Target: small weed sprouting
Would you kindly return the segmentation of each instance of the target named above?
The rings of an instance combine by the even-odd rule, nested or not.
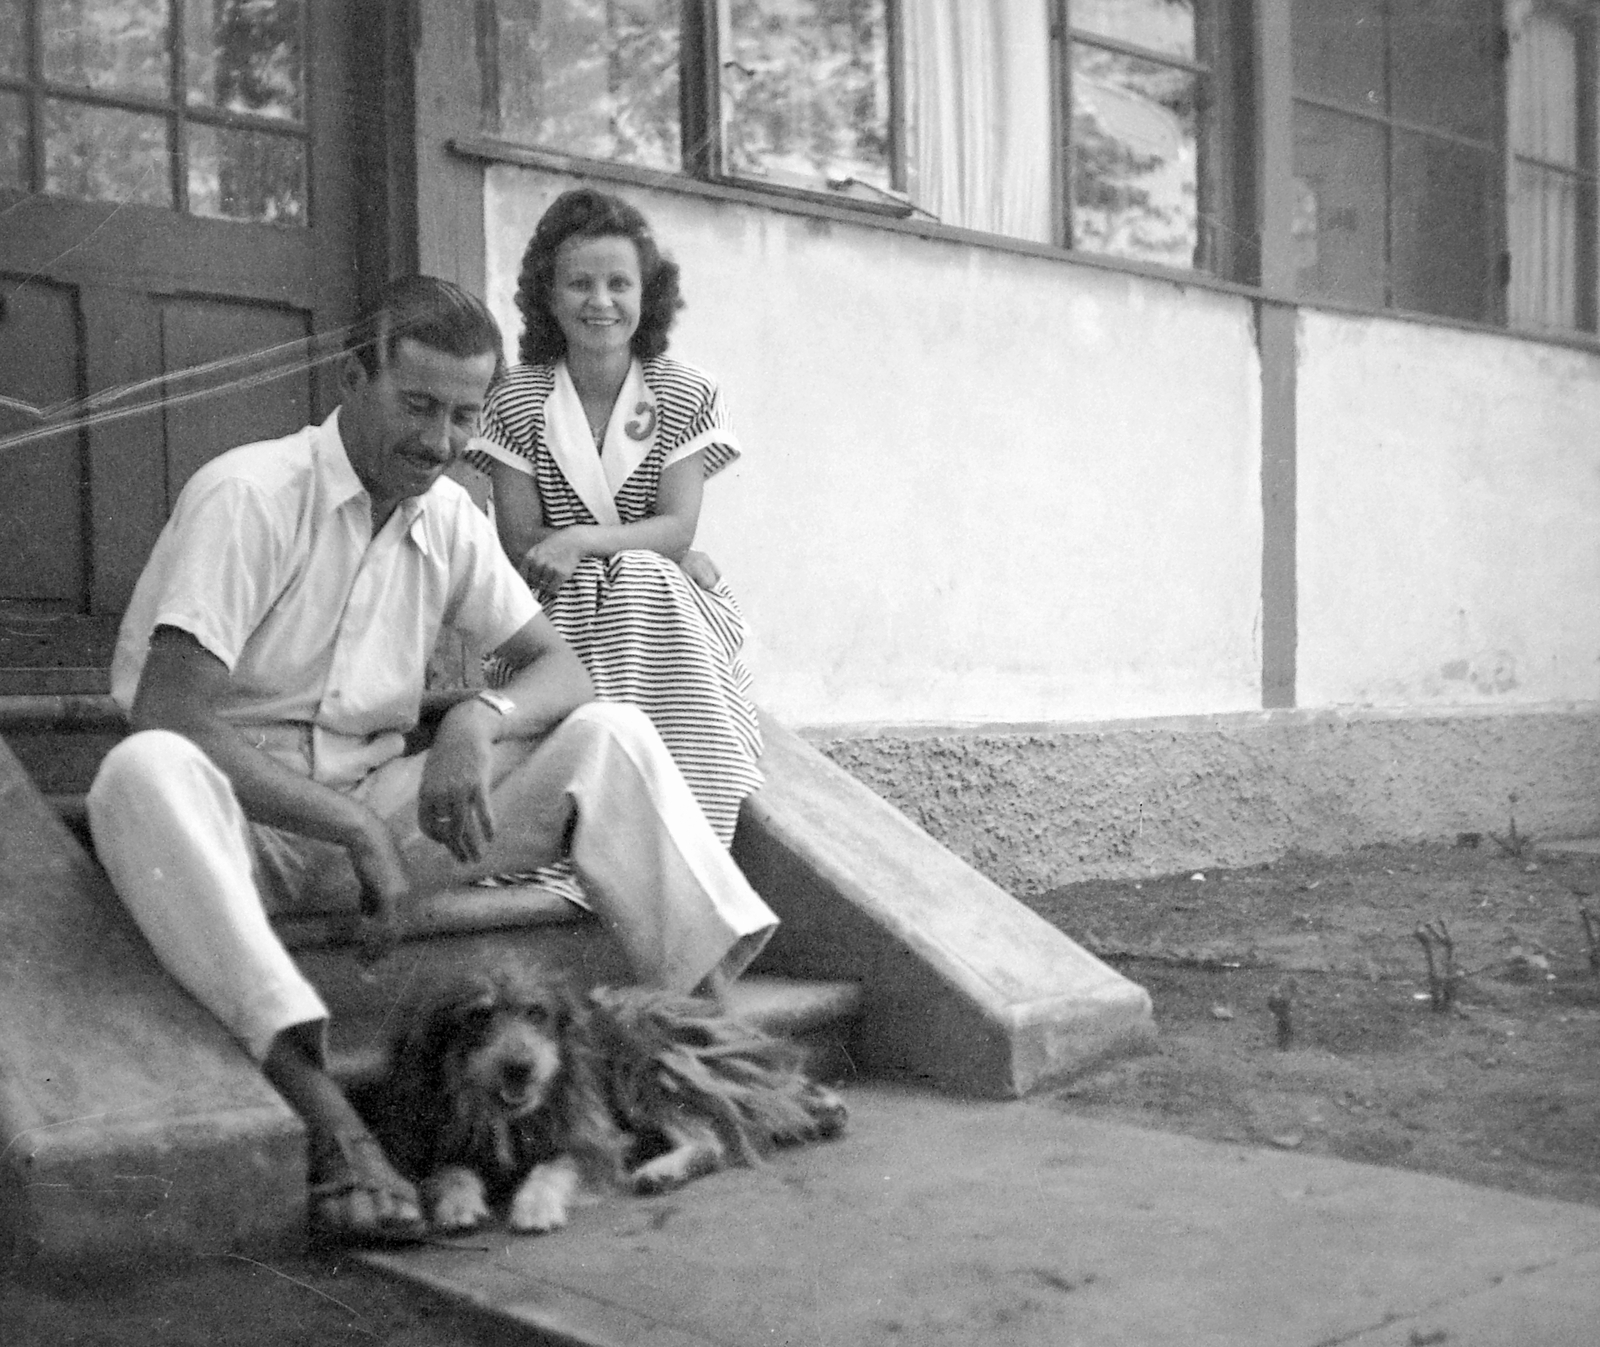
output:
[[[1508,832],[1505,836],[1495,833],[1489,834],[1507,857],[1518,859],[1525,857],[1532,851],[1535,840],[1532,835],[1518,832],[1514,810],[1519,797],[1517,791],[1512,791],[1509,796],[1508,814],[1509,818]]]
[[[1276,1024],[1276,1046],[1280,1049],[1287,1049],[1292,1045],[1293,1031],[1292,1017],[1293,999],[1298,988],[1295,979],[1290,976],[1274,987],[1266,1002],[1267,1007],[1274,1017]]]
[[[1414,933],[1415,937],[1423,947],[1426,959],[1431,1008],[1436,1013],[1446,1013],[1454,1008],[1457,991],[1464,975],[1455,965],[1454,943],[1443,918],[1419,925]]]
[[[1600,930],[1595,919],[1586,905],[1580,902],[1577,910],[1586,941],[1587,959],[1591,977],[1600,978]]]

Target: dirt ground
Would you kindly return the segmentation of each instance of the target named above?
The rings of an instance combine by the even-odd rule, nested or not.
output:
[[[1579,909],[1592,911],[1600,939],[1600,859],[1509,852],[1500,840],[1468,837],[1458,846],[1374,848],[1334,859],[1296,856],[1260,868],[1069,886],[1028,900],[1034,909],[1151,992],[1159,1034],[1158,1050],[1080,1079],[1051,1096],[1063,1110],[1224,1141],[1268,1145],[1426,1172],[1541,1197],[1600,1204],[1600,991]],[[1419,924],[1442,922],[1461,973],[1452,1010],[1435,1012]],[[1279,1016],[1267,1002],[1288,993],[1288,1046],[1278,1045]]]

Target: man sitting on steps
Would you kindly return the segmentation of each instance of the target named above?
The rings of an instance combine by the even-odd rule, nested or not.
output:
[[[717,994],[758,952],[777,922],[720,846],[648,719],[631,707],[594,703],[587,675],[504,555],[490,523],[445,471],[461,454],[502,356],[499,328],[481,302],[444,282],[420,276],[392,284],[373,316],[358,327],[340,364],[342,406],[325,421],[281,440],[237,448],[202,467],[185,488],[139,581],[120,631],[111,682],[136,731],[108,754],[88,797],[95,849],[119,895],[165,967],[238,1038],[308,1127],[313,1231],[349,1240],[416,1238],[425,1228],[415,1189],[389,1163],[324,1067],[327,1008],[276,937],[267,916],[299,908],[357,907],[388,929],[410,899],[487,874],[531,870],[569,853],[593,910],[617,935],[640,982]],[[429,751],[405,757],[403,736],[417,720],[427,658],[445,625],[519,670],[500,694],[464,694],[443,718]]]

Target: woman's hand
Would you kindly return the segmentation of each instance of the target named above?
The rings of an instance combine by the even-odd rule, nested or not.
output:
[[[692,550],[685,553],[678,564],[685,574],[701,588],[708,591],[713,590],[721,578],[720,570],[708,555],[702,552]]]
[[[586,552],[578,528],[567,528],[551,534],[524,552],[519,571],[539,599],[546,600],[552,598],[573,574]]]

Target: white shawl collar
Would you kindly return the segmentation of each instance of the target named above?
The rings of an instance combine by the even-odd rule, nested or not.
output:
[[[655,397],[644,380],[641,363],[635,358],[613,407],[601,452],[597,455],[584,410],[564,360],[556,366],[554,387],[544,413],[548,447],[562,473],[599,525],[616,526],[621,522],[613,498],[653,448],[659,420]]]

